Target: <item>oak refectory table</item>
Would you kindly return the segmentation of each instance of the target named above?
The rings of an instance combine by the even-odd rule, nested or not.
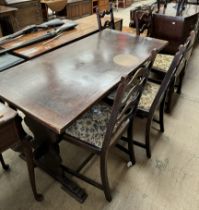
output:
[[[59,143],[66,127],[70,125],[74,120],[107,94],[110,90],[116,86],[122,77],[131,73],[143,63],[150,55],[151,51],[155,48],[160,50],[168,43],[165,41],[151,38],[141,37],[137,37],[129,34],[107,29],[99,33],[94,34],[88,37],[46,54],[3,72],[0,75],[0,98],[5,101],[13,107],[22,111],[25,115],[25,122],[34,135],[36,147],[35,152],[35,157],[39,166],[61,183],[68,192],[81,202],[85,200],[86,196],[86,192],[82,189],[73,181],[66,177],[59,151]]]

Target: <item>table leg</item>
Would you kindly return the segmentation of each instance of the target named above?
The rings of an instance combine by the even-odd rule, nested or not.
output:
[[[55,134],[55,133],[48,129],[37,121],[27,116],[26,116],[24,120],[26,124],[30,129],[33,133],[34,137],[35,145],[34,157],[38,166],[62,184],[65,191],[66,191],[72,196],[80,202],[82,203],[86,199],[87,195],[85,191],[81,188],[73,181],[67,177],[66,178],[65,172],[61,166],[62,160],[60,156],[59,146],[58,141],[59,143],[59,135]]]

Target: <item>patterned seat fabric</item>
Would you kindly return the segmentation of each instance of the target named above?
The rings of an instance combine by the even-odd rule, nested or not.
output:
[[[167,72],[168,71],[171,64],[173,60],[174,56],[165,54],[157,54],[157,55],[154,62],[153,67],[153,68],[157,68],[161,71],[163,72]]]
[[[109,121],[111,113],[111,107],[107,105],[104,103],[98,103],[92,107],[85,113],[80,117],[69,127],[65,130],[66,134],[76,138],[83,141],[87,143],[95,146],[99,148],[102,148],[103,143],[106,130],[108,121]]]
[[[143,110],[148,112],[149,111],[152,104],[159,89],[160,85],[157,84],[152,82],[147,82],[144,88],[144,90],[142,94],[139,102],[138,109]]]

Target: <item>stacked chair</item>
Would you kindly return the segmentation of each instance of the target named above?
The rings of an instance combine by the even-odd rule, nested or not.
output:
[[[145,139],[144,143],[134,140],[133,141],[134,145],[140,146],[146,149],[146,154],[149,159],[151,157],[150,136],[150,129],[153,120],[160,125],[160,131],[164,133],[164,110],[169,113],[171,112],[173,97],[175,90],[179,95],[181,92],[183,79],[185,74],[186,68],[188,64],[196,39],[196,33],[198,30],[198,20],[194,30],[190,32],[190,36],[188,37],[183,46],[179,46],[179,50],[175,55],[169,54],[158,53],[155,59],[148,82],[146,84],[141,98],[138,107],[137,115],[146,118]],[[153,28],[155,27],[152,20],[153,12],[150,8],[146,13],[146,9],[145,11],[139,10],[135,12],[135,19],[136,33],[138,37],[145,32],[146,36],[151,36]],[[159,119],[154,119],[154,114],[157,109],[159,113]]]
[[[149,159],[151,157],[150,134],[151,125],[153,121],[154,121],[160,125],[160,131],[164,133],[164,110],[166,97],[175,79],[176,74],[184,68],[186,57],[185,58],[185,53],[187,49],[187,48],[186,44],[185,46],[180,46],[179,50],[174,57],[170,66],[163,79],[160,84],[159,84],[155,82],[149,78],[149,79],[145,85],[142,95],[137,108],[136,115],[146,119],[145,134],[145,142],[143,143],[139,142],[141,141],[134,140],[132,135],[132,143],[143,148],[146,149],[146,154]],[[115,94],[113,91],[108,97],[109,102],[114,100],[114,96]],[[158,110],[159,114],[159,119],[154,118],[156,110]],[[122,139],[126,141],[128,140],[124,137]],[[133,125],[133,123],[130,124]]]
[[[160,125],[160,131],[164,133],[164,109],[166,97],[172,85],[175,80],[176,74],[184,68],[185,60],[185,58],[186,46],[180,46],[179,50],[175,55],[169,68],[160,84],[158,84],[154,82],[149,80],[146,84],[138,106],[137,115],[146,118],[145,137],[145,143],[140,143],[139,141],[133,140],[133,143],[136,145],[146,149],[146,154],[149,159],[151,156],[150,135],[150,131],[152,122],[154,121]],[[158,110],[159,114],[159,120],[155,119],[155,111]]]
[[[181,93],[182,83],[185,73],[188,62],[191,55],[196,38],[196,36],[195,31],[197,31],[198,27],[198,22],[195,27],[195,30],[192,31],[191,31],[190,35],[187,39],[184,44],[186,48],[185,57],[186,57],[184,66],[180,71],[179,70],[175,76],[174,83],[175,84],[171,85],[167,99],[167,103],[166,109],[167,113],[171,113],[173,95],[175,91],[179,94]],[[153,80],[157,82],[161,83],[166,74],[169,69],[174,58],[174,55],[170,54],[160,53],[158,53],[155,60],[154,64],[152,68],[153,76]],[[142,33],[144,33],[148,36],[152,36],[152,31],[155,26],[153,25],[152,16],[152,11],[151,13],[143,11],[142,16],[140,16],[140,11],[136,11],[135,16],[136,33],[139,37]]]
[[[182,84],[186,69],[187,65],[191,55],[195,40],[195,32],[193,31],[191,31],[190,35],[187,39],[184,45],[186,49],[184,57],[185,57],[184,64],[181,69],[178,70],[178,72],[176,72],[174,81],[170,88],[167,101],[167,107],[166,111],[169,113],[171,111],[172,103],[172,99],[176,86],[177,92],[179,95],[181,92]],[[162,81],[170,67],[174,57],[173,55],[164,54],[158,53],[153,66],[152,71],[156,74],[158,74],[158,80],[155,81],[161,80],[159,81],[161,82]]]

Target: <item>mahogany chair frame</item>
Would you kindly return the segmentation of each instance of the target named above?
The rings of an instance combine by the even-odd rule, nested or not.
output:
[[[152,12],[154,12],[150,9],[146,10],[147,9],[143,10],[137,10],[135,13],[135,21],[136,31],[136,35],[139,36],[143,33],[145,32],[143,31],[147,31],[147,32],[146,36],[150,36],[151,32],[152,15]]]
[[[166,107],[166,112],[169,113],[171,112],[172,102],[173,97],[175,90],[175,87],[177,87],[177,91],[176,92],[179,94],[181,94],[182,85],[186,69],[187,64],[191,55],[194,44],[196,39],[196,35],[194,31],[191,31],[190,34],[185,43],[186,49],[187,47],[185,54],[186,59],[185,60],[184,66],[181,66],[181,69],[178,70],[178,72],[176,72],[175,79],[170,87],[169,91],[168,92]],[[147,36],[150,36],[152,32],[152,13],[143,13],[141,17],[136,11],[135,20],[136,18],[136,33],[138,36],[146,30],[147,30]],[[152,72],[157,73],[158,75],[158,80],[154,79],[153,80],[153,81],[157,80],[160,84],[166,74],[166,72],[163,72],[161,69],[152,67]],[[195,27],[196,29],[197,31],[198,25],[198,21]]]
[[[183,81],[187,65],[191,56],[195,41],[195,38],[196,36],[194,31],[192,31],[191,30],[190,35],[187,39],[184,45],[186,49],[183,56],[184,56],[184,65],[181,65],[181,66],[175,74],[173,82],[169,89],[167,97],[167,101],[166,112],[169,113],[170,113],[172,106],[172,99],[175,91],[175,87],[177,88],[176,92],[179,94],[181,94],[182,86]],[[152,68],[152,72],[157,73],[159,78],[159,84],[164,77],[165,77],[166,73],[167,72],[162,72],[160,69],[156,68]]]
[[[92,152],[91,156],[85,160],[78,170],[75,171],[71,169],[65,167],[66,171],[88,183],[104,191],[105,197],[107,201],[111,201],[112,199],[109,183],[107,171],[107,161],[109,152],[111,148],[116,145],[121,138],[124,132],[127,131],[127,135],[128,149],[121,146],[118,147],[128,154],[131,164],[135,164],[135,159],[133,145],[131,140],[132,138],[132,132],[131,128],[133,120],[139,101],[145,83],[147,79],[149,73],[148,69],[144,66],[136,70],[135,74],[122,78],[118,86],[114,101],[112,108],[111,115],[107,127],[103,143],[102,148],[99,148],[93,145],[89,144],[66,133],[60,138],[84,148]],[[100,164],[101,184],[81,174],[80,171],[85,164],[89,161],[93,154],[96,154],[100,156]]]
[[[154,12],[157,13],[161,12],[160,11],[160,10],[162,3],[164,8],[163,10],[163,14],[164,14],[167,7],[167,0],[158,0],[156,4],[157,4],[157,11],[155,12],[155,6],[153,5],[150,7],[144,8],[141,7],[137,9],[134,13],[135,24],[136,30],[136,35],[138,36],[146,31],[147,31],[146,37],[147,36],[151,36],[152,30],[152,17]],[[130,24],[131,26],[131,23]]]
[[[175,75],[178,70],[178,68],[181,68],[181,65],[184,61],[184,54],[186,50],[186,48],[185,47],[181,45],[178,52],[177,52],[169,69],[162,82],[158,91],[150,108],[149,111],[143,110],[138,108],[137,112],[137,116],[140,116],[146,118],[145,137],[145,143],[137,142],[139,141],[133,140],[134,144],[143,148],[146,149],[146,154],[148,158],[151,158],[150,134],[150,133],[152,121],[154,121],[160,125],[160,131],[164,133],[164,108],[166,96],[169,89],[175,79]],[[157,109],[159,109],[159,118],[158,120],[154,119],[154,114]]]
[[[105,29],[106,28],[115,29],[115,26],[114,17],[112,3],[110,3],[109,10],[100,11],[98,7],[96,8],[96,12],[98,25],[99,31],[101,31]],[[106,15],[109,16],[110,16],[110,20],[107,20],[103,23],[105,24],[102,24],[102,20]]]

